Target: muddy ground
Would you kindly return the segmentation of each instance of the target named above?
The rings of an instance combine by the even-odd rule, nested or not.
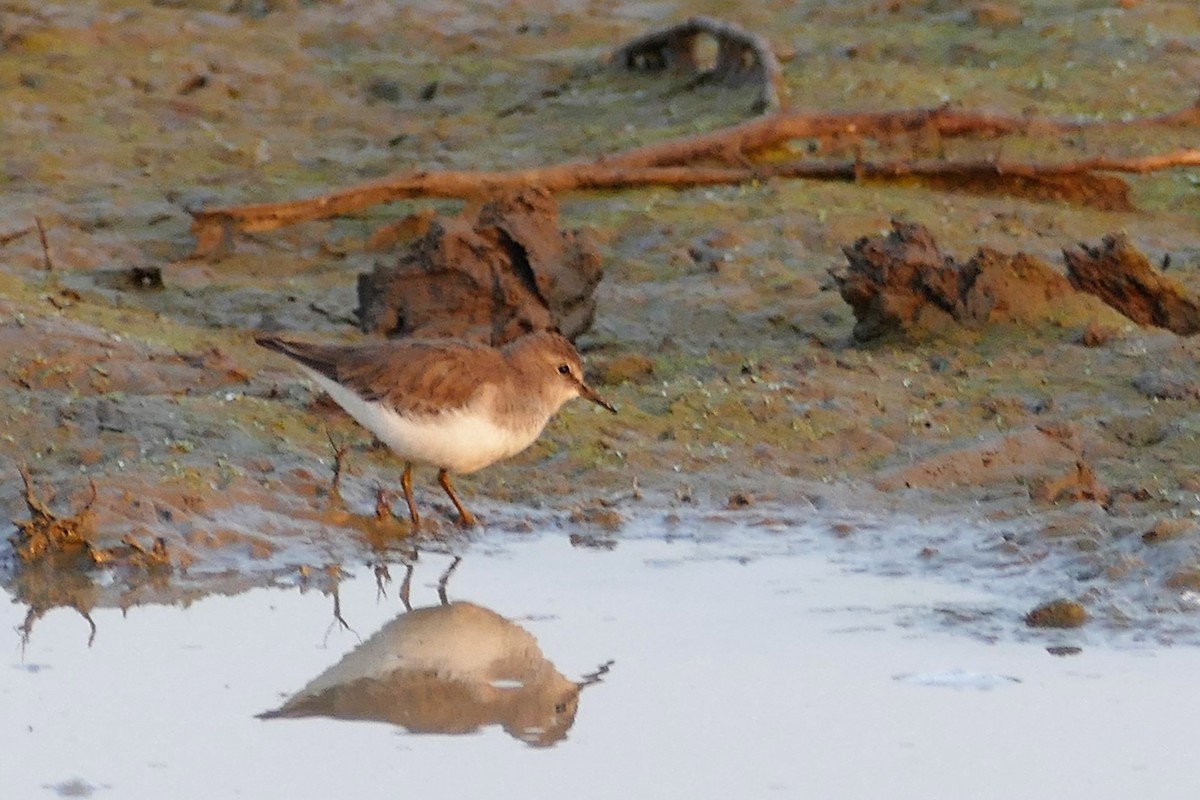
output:
[[[337,2],[90,2],[49,5],[18,0],[0,5],[3,186],[0,203],[0,517],[27,519],[19,462],[60,514],[80,506],[95,481],[94,532],[98,545],[132,553],[164,539],[170,567],[133,560],[91,570],[56,563],[24,567],[6,546],[1,569],[8,590],[34,607],[173,601],[285,579],[408,547],[406,525],[374,519],[375,489],[397,486],[400,465],[250,337],[260,327],[354,338],[355,278],[384,257],[364,247],[375,228],[425,207],[452,214],[459,204],[413,202],[239,239],[221,259],[190,260],[189,207],[298,198],[410,168],[493,169],[558,162],[736,123],[749,116],[754,92],[597,68],[604,56],[627,38],[695,12],[726,18],[765,35],[782,59],[789,107],[831,111],[956,105],[1011,114],[1113,118],[1169,112],[1193,103],[1200,80],[1200,11],[1191,0],[992,3],[896,2],[593,5],[440,3],[432,10],[373,0]],[[626,520],[659,519],[677,533],[708,523],[775,526],[827,514],[831,539],[861,542],[881,568],[1005,585],[1037,602],[1061,596],[1082,601],[1097,626],[1139,628],[1169,640],[1192,640],[1200,577],[1200,442],[1200,342],[1123,321],[1096,303],[1050,309],[1043,318],[861,346],[852,341],[854,318],[827,272],[846,263],[841,248],[900,219],[926,224],[944,251],[964,260],[982,246],[1034,255],[1062,268],[1061,249],[1119,231],[1190,290],[1200,291],[1200,190],[1195,169],[1130,177],[1135,212],[1103,212],[1061,204],[940,192],[921,187],[782,181],[735,187],[572,194],[559,198],[563,226],[590,228],[604,259],[595,326],[579,340],[592,374],[621,415],[570,405],[531,450],[457,484],[490,529],[558,528],[584,542],[619,540]],[[1197,130],[1160,128],[970,142],[888,142],[894,151],[1045,159],[1160,152],[1197,143]],[[418,496],[442,539],[460,536],[430,474],[420,474]],[[328,498],[334,453],[327,436],[350,443],[341,509]],[[887,519],[934,520],[930,526],[889,537]],[[129,281],[133,268],[161,269],[162,283]],[[875,152],[886,145],[840,142],[828,152]],[[1084,347],[1082,333],[1102,322],[1112,333]],[[50,250],[29,230],[38,217]]]

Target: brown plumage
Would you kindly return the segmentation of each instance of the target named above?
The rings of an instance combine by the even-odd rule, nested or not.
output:
[[[435,415],[467,405],[485,383],[495,383],[504,377],[503,357],[497,349],[464,341],[410,340],[383,341],[354,345],[339,345],[302,342],[264,334],[255,338],[258,344],[286,355],[303,365],[355,392],[364,400],[380,402],[399,413],[422,416]],[[465,381],[462,376],[473,376]]]

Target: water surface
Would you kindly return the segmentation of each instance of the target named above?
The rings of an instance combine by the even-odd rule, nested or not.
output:
[[[452,556],[423,551],[414,567],[409,601],[435,622],[434,649],[450,650],[445,661],[404,641],[410,666],[422,657],[427,682],[392,684],[426,708],[395,711],[417,727],[436,728],[437,703],[481,694],[489,704],[468,734],[414,732],[401,724],[331,718],[264,719],[342,659],[365,661],[380,628],[409,629],[399,591],[405,565],[393,562],[382,594],[371,565],[350,569],[338,588],[338,622],[332,596],[291,586],[208,598],[184,608],[156,606],[92,611],[96,635],[76,612],[60,608],[39,621],[25,644],[17,631],[26,610],[14,602],[0,608],[8,643],[0,679],[0,739],[5,747],[0,779],[11,797],[94,795],[119,798],[328,797],[693,797],[985,798],[1167,796],[1192,783],[1193,679],[1200,669],[1200,650],[1120,647],[1087,641],[1078,656],[1053,657],[1042,642],[985,641],[927,624],[945,606],[1008,608],[1012,599],[923,579],[861,575],[767,531],[743,531],[739,538],[622,539],[613,549],[573,547],[562,533],[488,537],[460,550],[462,561],[446,583],[446,600],[478,607],[495,637],[482,644],[441,616],[438,583]],[[527,678],[478,681],[467,673],[503,643],[533,641],[545,660]],[[500,711],[510,693],[526,692],[533,703],[578,682],[574,706],[563,704],[556,729],[535,712]],[[386,648],[375,675],[387,689]],[[462,727],[463,710],[443,715]],[[447,692],[446,674],[460,685]]]

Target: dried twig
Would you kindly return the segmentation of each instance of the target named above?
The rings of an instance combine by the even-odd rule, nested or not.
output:
[[[345,457],[350,447],[348,444],[338,444],[329,429],[326,425],[326,435],[329,443],[334,452],[333,474],[330,489],[330,498],[333,503],[340,504],[342,500],[340,489],[341,480],[344,473]]]
[[[378,487],[376,493],[375,514],[376,520],[382,523],[389,521],[392,517],[391,504],[391,499],[390,495],[383,487]]]
[[[754,166],[750,158],[795,139],[840,137],[885,139],[921,133],[944,139],[959,137],[990,138],[1016,134],[1059,133],[1107,128],[1200,125],[1200,103],[1172,113],[1118,121],[1040,118],[971,112],[942,107],[885,112],[777,113],[712,132],[670,140],[588,160],[566,162],[544,167],[478,172],[407,172],[309,199],[192,211],[192,231],[197,241],[193,258],[223,252],[233,246],[233,234],[267,230],[356,211],[372,205],[415,197],[477,199],[532,186],[555,192],[653,185],[688,186],[745,182],[772,176],[844,180],[870,174],[885,180],[904,175],[961,172],[962,166],[925,167],[914,163]],[[718,40],[718,57],[710,76],[729,82],[760,78],[773,92],[779,82],[779,66],[763,39],[716,19],[696,17],[671,28],[650,32],[618,49],[612,58],[627,68],[661,68],[697,65],[696,38],[704,33]],[[1193,149],[1181,161],[1178,153],[1124,161],[1102,158],[1085,162],[1087,172],[1164,169],[1196,163]],[[1002,174],[991,164],[981,169],[965,168],[973,181],[990,180],[1002,188],[1023,170],[1041,177],[1039,164],[1007,164]]]
[[[90,495],[78,513],[67,517],[59,517],[37,496],[27,464],[21,463],[18,468],[25,487],[25,500],[30,516],[30,520],[17,522],[18,532],[10,538],[17,556],[24,562],[34,562],[46,556],[58,553],[74,553],[85,551],[94,558],[95,549],[87,539],[85,533],[93,518],[92,506],[97,498],[97,491],[94,481],[89,481]]]
[[[43,265],[46,272],[53,271],[53,263],[50,246],[48,240],[45,228],[40,217],[35,216],[34,218],[39,237],[43,255]]]
[[[197,234],[197,255],[208,253],[213,231],[260,231],[355,211],[374,204],[414,197],[477,198],[537,185],[553,192],[647,186],[705,186],[736,184],[771,178],[802,178],[820,180],[891,180],[916,176],[956,176],[963,179],[994,180],[1108,172],[1141,173],[1200,164],[1200,150],[1178,150],[1165,154],[1128,158],[1100,157],[1061,163],[972,161],[897,161],[880,163],[857,161],[805,161],[747,167],[664,166],[664,162],[717,155],[715,143],[700,144],[679,142],[678,152],[641,150],[595,162],[572,162],[553,167],[482,172],[454,170],[402,174],[306,200],[224,207],[197,212],[191,229]],[[767,139],[748,137],[740,139],[740,146],[766,146]]]
[[[3,246],[23,237],[34,230],[35,228],[31,226],[19,229],[18,229],[18,230],[3,234],[0,234],[0,246]]]

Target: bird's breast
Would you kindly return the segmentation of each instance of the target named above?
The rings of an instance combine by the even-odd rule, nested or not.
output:
[[[367,401],[348,388],[326,377],[307,369],[312,378],[352,417],[405,460],[447,469],[455,474],[468,474],[526,449],[540,434],[548,418],[526,414],[508,413],[509,419],[500,419],[497,410],[485,399],[470,406],[433,415],[404,415],[378,401]]]

